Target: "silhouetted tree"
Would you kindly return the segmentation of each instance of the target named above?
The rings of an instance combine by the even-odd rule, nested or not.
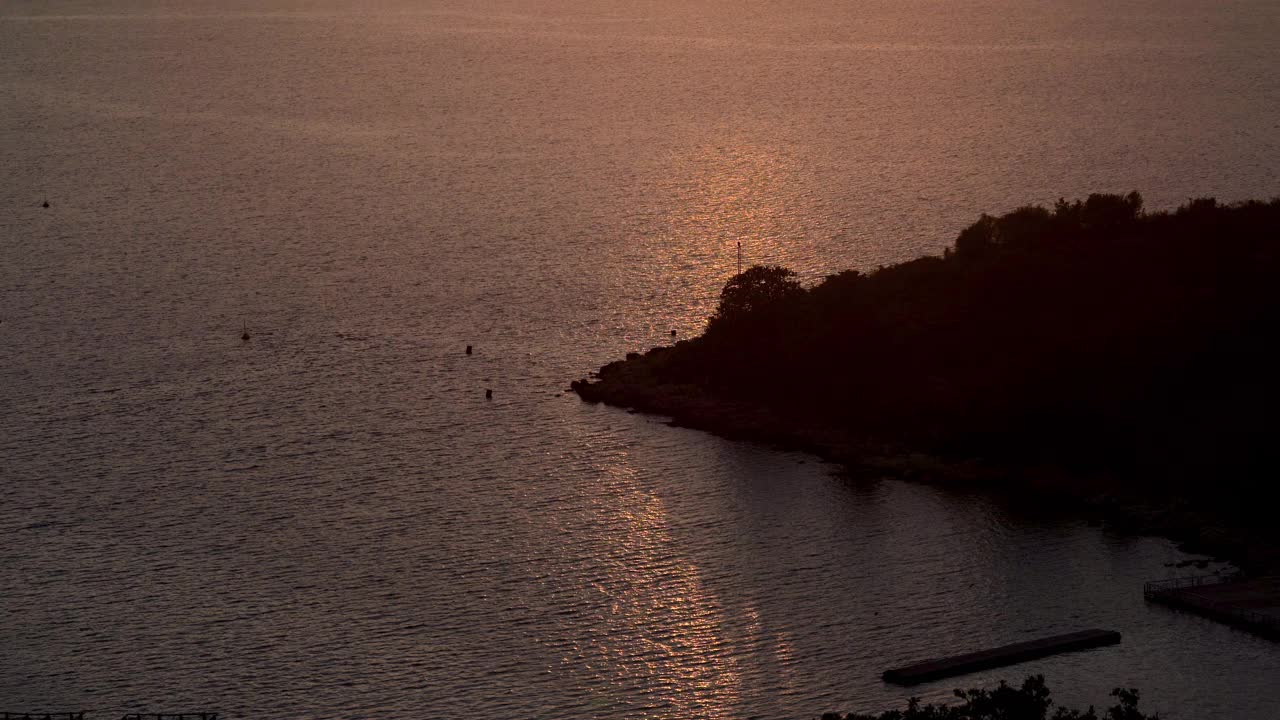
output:
[[[1082,218],[1083,227],[1092,230],[1114,230],[1129,225],[1141,215],[1143,200],[1140,194],[1135,191],[1125,195],[1092,194],[1085,200]]]
[[[955,243],[955,254],[961,258],[972,259],[981,257],[987,253],[995,242],[997,220],[990,215],[982,214],[979,220],[961,232]]]
[[[1100,720],[1093,707],[1083,711],[1059,707],[1051,717],[1049,711],[1052,705],[1049,690],[1042,675],[1029,676],[1019,688],[1013,688],[1002,681],[997,689],[989,691],[984,689],[955,690],[954,694],[964,702],[959,705],[921,705],[918,698],[909,699],[906,710],[893,710],[877,715],[825,713],[821,720]],[[1116,688],[1111,694],[1118,702],[1102,716],[1103,720],[1159,720],[1158,714],[1146,715],[1138,709],[1139,694],[1137,690]]]
[[[1009,246],[1028,246],[1044,238],[1048,234],[1052,213],[1040,206],[1026,206],[1017,209],[1001,217],[997,224],[997,242]]]
[[[722,290],[718,307],[710,320],[711,324],[737,321],[764,309],[777,306],[780,302],[797,297],[803,293],[803,289],[795,278],[795,272],[780,266],[762,266],[756,265],[730,279]]]

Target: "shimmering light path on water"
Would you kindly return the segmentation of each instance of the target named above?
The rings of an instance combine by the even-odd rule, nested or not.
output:
[[[1280,717],[1280,652],[1274,644],[1142,603],[1140,585],[1184,558],[1163,540],[1118,538],[1071,519],[897,482],[850,483],[813,459],[728,442],[616,410],[586,406],[564,392],[569,381],[627,352],[698,332],[742,240],[747,262],[784,262],[808,278],[937,251],[980,212],[1096,191],[1140,189],[1156,207],[1206,193],[1232,199],[1277,194],[1277,8],[1269,3],[894,3],[332,2],[8,3],[0,11],[0,151],[0,568],[0,699],[5,709],[89,709],[99,714],[209,707],[229,717],[810,717],[828,709],[883,709],[909,694],[878,681],[885,666],[1092,625],[1123,631],[1123,645],[974,677],[975,682],[1044,671],[1067,703],[1103,703],[1114,684],[1141,686],[1146,701],[1173,719]],[[954,682],[909,691],[942,700]]]

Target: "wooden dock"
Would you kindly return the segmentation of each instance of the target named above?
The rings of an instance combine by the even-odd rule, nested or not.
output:
[[[1062,653],[1116,644],[1122,640],[1119,632],[1091,629],[1078,632],[1007,645],[982,651],[949,657],[929,660],[908,666],[885,671],[881,677],[887,682],[903,685],[911,685],[929,681],[1018,663]]]

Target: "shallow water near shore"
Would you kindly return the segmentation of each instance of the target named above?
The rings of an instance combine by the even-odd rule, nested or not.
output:
[[[1141,582],[1187,571],[1166,566],[1187,559],[1166,540],[1115,536],[1068,516],[897,481],[851,481],[813,458],[730,441],[576,400],[567,383],[626,353],[697,333],[736,261],[785,263],[808,279],[938,251],[980,213],[1099,191],[1141,190],[1155,208],[1203,194],[1233,200],[1279,193],[1277,6],[1265,3],[1057,4],[488,2],[13,3],[0,8],[0,141],[7,171],[0,189],[0,553],[7,585],[0,597],[0,711],[86,709],[95,714],[215,709],[225,717],[811,717],[827,710],[884,710],[909,695],[945,700],[951,688],[1044,672],[1061,704],[1103,704],[1114,685],[1141,687],[1145,706],[1173,719],[1280,717],[1280,645],[1142,602]],[[879,682],[887,666],[1088,627],[1120,630],[1123,644],[905,690]]]

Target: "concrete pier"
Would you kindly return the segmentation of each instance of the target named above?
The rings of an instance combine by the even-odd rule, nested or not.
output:
[[[1008,645],[982,651],[949,657],[929,660],[908,666],[885,671],[881,677],[887,682],[903,685],[910,685],[997,667],[1001,667],[1057,654],[1115,644],[1122,640],[1119,632],[1096,629],[1077,632]]]
[[[1280,640],[1280,575],[1247,579],[1240,576],[1197,576],[1149,582],[1144,587],[1144,597],[1149,601],[1193,612],[1274,640]]]

